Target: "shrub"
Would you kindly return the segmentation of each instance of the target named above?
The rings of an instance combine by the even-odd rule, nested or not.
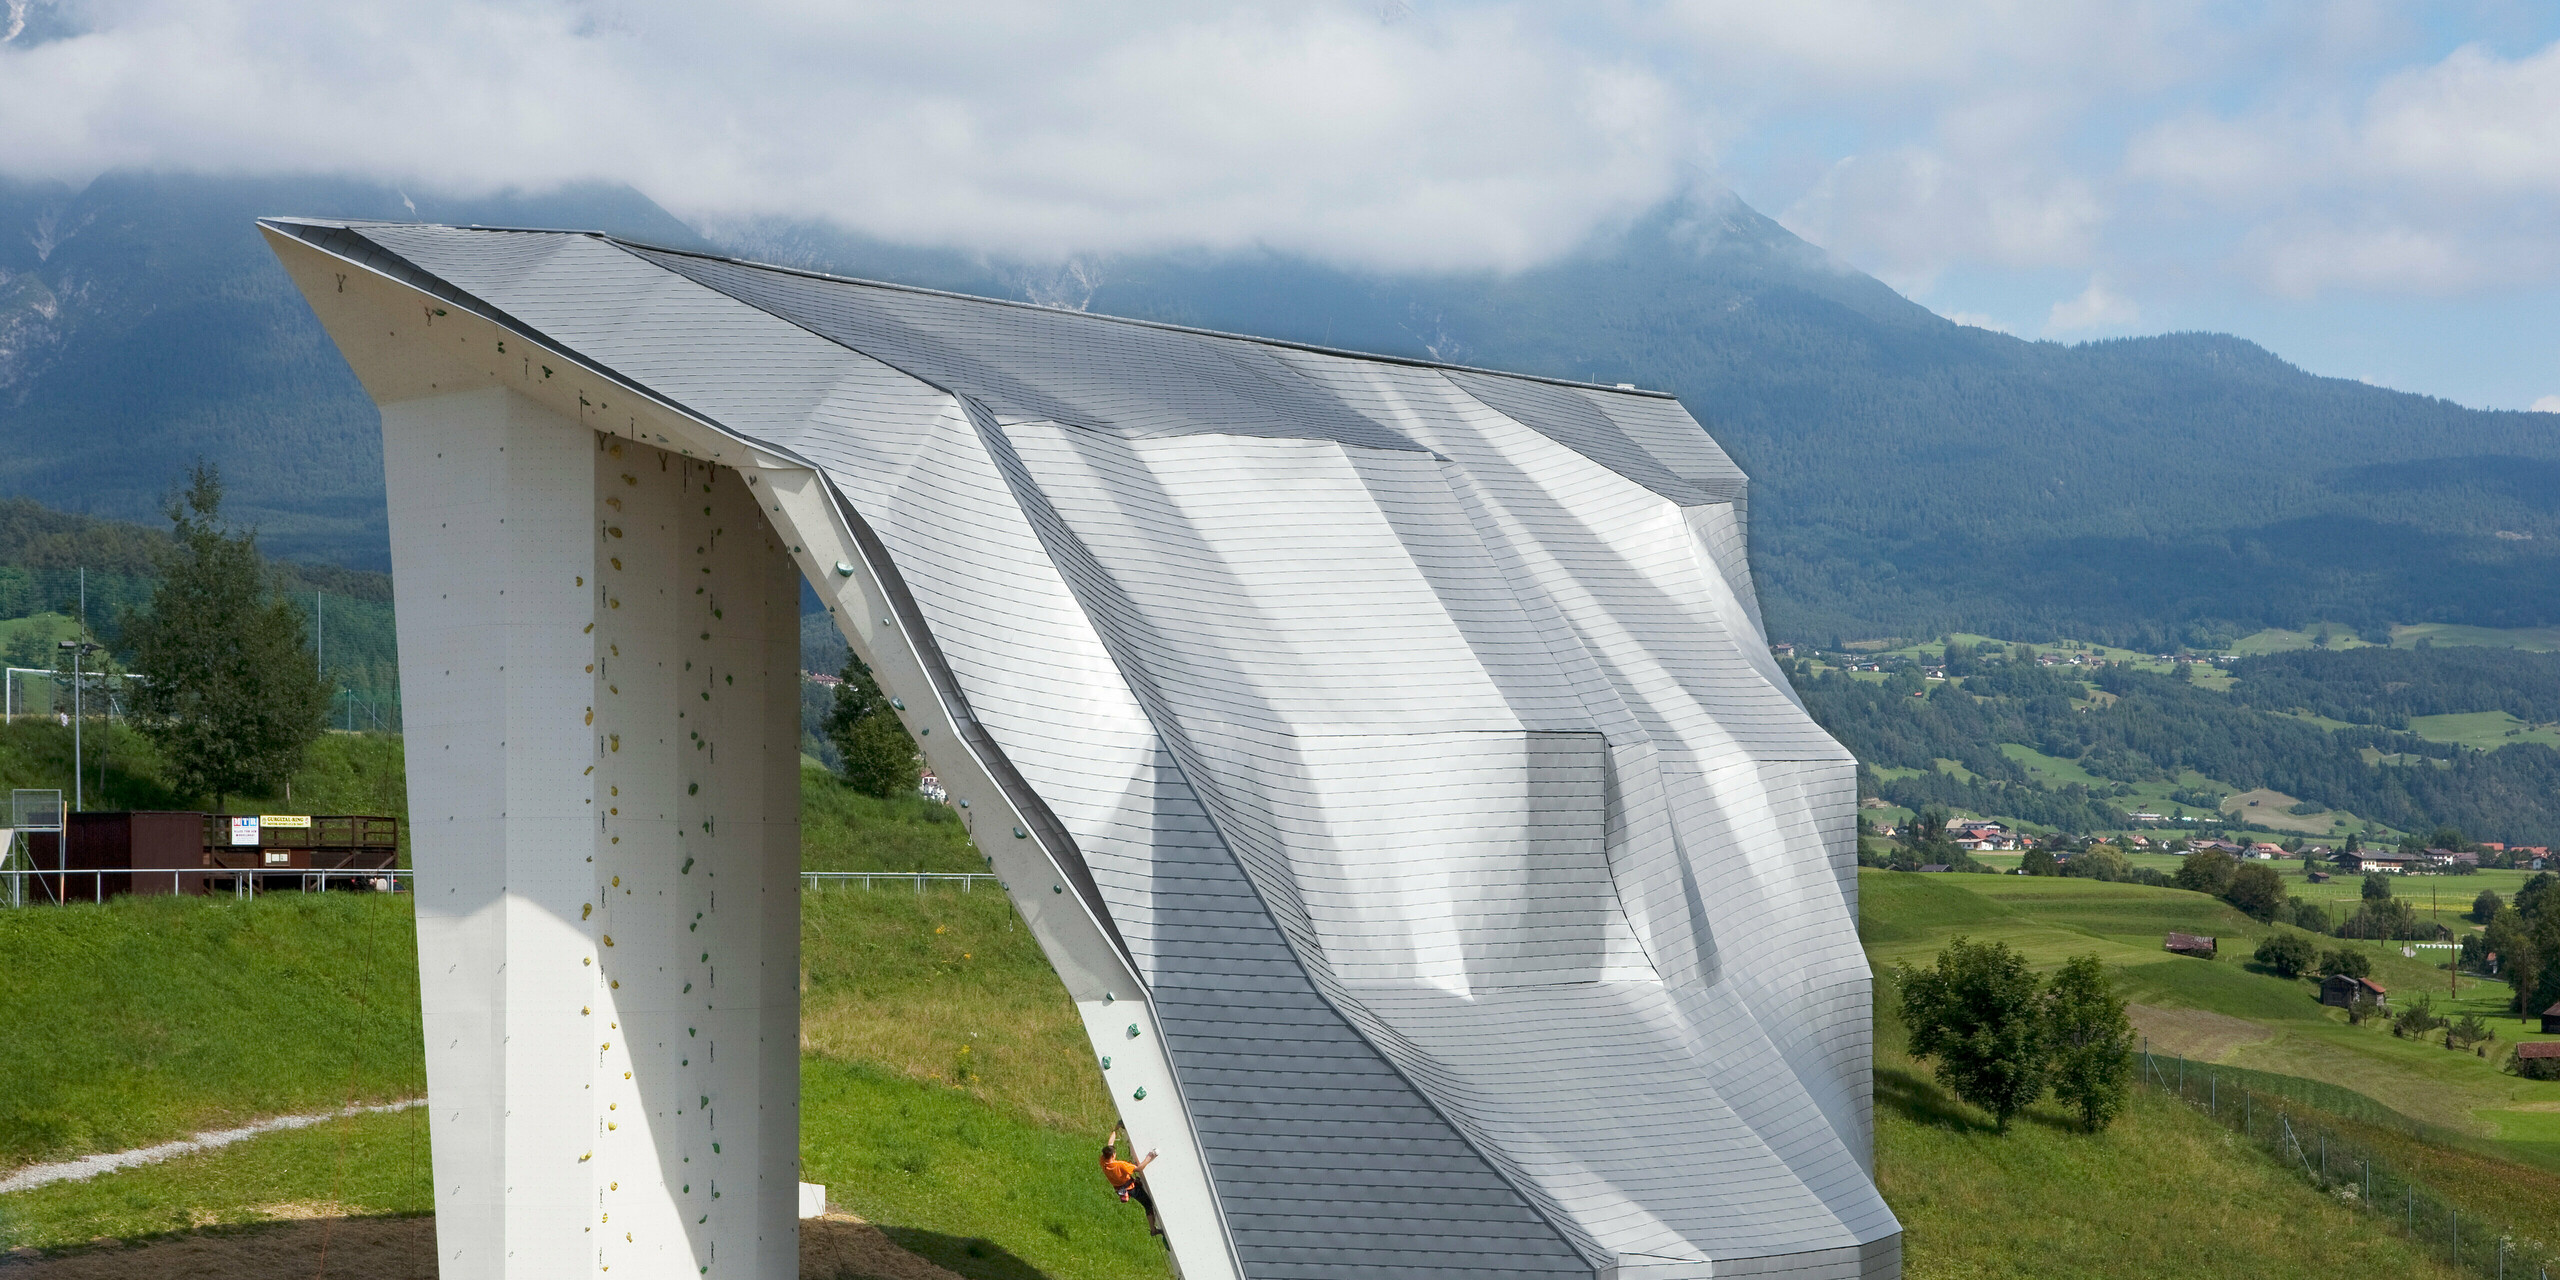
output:
[[[2321,954],[2316,971],[2323,975],[2340,975],[2352,978],[2368,978],[2371,972],[2371,962],[2369,957],[2359,950],[2348,948],[2326,950]]]
[[[2288,979],[2298,978],[2310,970],[2317,958],[2314,945],[2300,934],[2280,932],[2268,936],[2257,946],[2254,959],[2281,977]]]

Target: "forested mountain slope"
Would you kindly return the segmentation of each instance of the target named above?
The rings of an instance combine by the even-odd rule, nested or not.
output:
[[[2234,662],[2227,692],[2172,675],[2120,665],[2091,669],[2039,665],[1998,649],[1967,653],[1961,644],[1938,680],[1913,663],[1878,678],[1799,661],[1790,668],[1808,708],[1862,763],[1862,791],[1907,808],[1941,806],[2084,833],[2127,827],[2131,811],[2214,815],[2232,793],[2264,789],[2399,830],[2426,833],[2449,825],[2476,839],[2545,845],[2560,843],[2560,749],[2522,737],[2487,750],[2410,731],[2410,716],[2505,711],[2534,726],[2558,718],[2560,655],[2477,649],[2383,650],[2268,655]],[[2086,780],[2057,781],[2056,765]]]
[[[1732,200],[1668,207],[1562,261],[1515,274],[1380,275],[1273,256],[1108,258],[1047,267],[888,245],[806,227],[714,227],[705,238],[745,257],[1269,336],[1673,390],[1754,474],[1754,555],[1773,632],[1798,640],[1966,630],[2040,637],[2063,632],[2157,649],[2196,623],[2445,621],[2508,627],[2560,620],[2560,416],[2472,411],[2446,402],[2307,375],[2242,339],[2193,333],[2061,347],[1945,322]],[[690,241],[694,234],[629,191],[586,191],[535,201],[434,202],[359,183],[108,175],[86,190],[0,188],[0,469],[0,489],[97,512],[139,517],[177,463],[199,451],[231,459],[240,499],[279,551],[379,566],[384,555],[373,414],[248,227],[253,214],[290,212],[600,227],[652,241]]]

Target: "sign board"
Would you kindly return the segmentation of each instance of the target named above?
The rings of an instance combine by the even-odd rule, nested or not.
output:
[[[266,828],[278,828],[307,829],[313,824],[310,815],[268,814],[259,816],[258,821]]]
[[[290,851],[282,849],[264,851],[264,865],[275,866],[287,865],[290,861],[291,856]]]
[[[235,816],[230,819],[230,844],[235,847],[256,846],[260,841],[260,818],[255,816]]]

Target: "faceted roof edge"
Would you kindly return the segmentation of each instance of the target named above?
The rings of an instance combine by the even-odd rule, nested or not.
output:
[[[371,227],[433,227],[497,233],[575,236],[594,239],[623,248],[685,257],[834,283],[1020,309],[1187,335],[1248,343],[1353,360],[1442,371],[1471,373],[1601,393],[1678,402],[1676,393],[1343,348],[1046,305],[1023,301],[837,274],[697,250],[659,245],[591,230],[432,223],[376,219],[333,219],[275,215],[258,218],[259,223],[284,223],[355,230]]]

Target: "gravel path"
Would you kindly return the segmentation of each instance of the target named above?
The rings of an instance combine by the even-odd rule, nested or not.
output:
[[[25,1167],[0,1180],[0,1194],[27,1190],[59,1182],[89,1179],[104,1173],[160,1162],[174,1157],[223,1146],[266,1133],[305,1127],[335,1119],[363,1114],[399,1111],[422,1105],[422,1098],[386,1104],[353,1107],[325,1113],[274,1117],[238,1128],[200,1133],[184,1139],[133,1150],[89,1156],[77,1160]]]

